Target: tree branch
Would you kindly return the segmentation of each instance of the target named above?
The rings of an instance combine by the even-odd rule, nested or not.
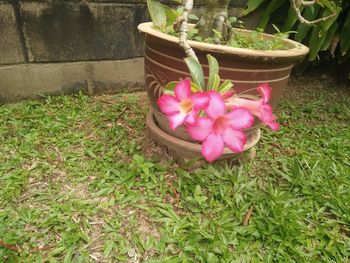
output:
[[[188,57],[192,57],[196,60],[198,61],[198,59],[195,53],[191,47],[188,43],[188,16],[191,12],[193,7],[193,0],[184,0],[183,4],[184,8],[183,14],[179,17],[175,23],[174,27],[179,29],[180,34],[179,38],[179,42],[180,46],[184,49],[185,52]]]
[[[300,0],[301,5],[306,6],[308,6],[313,5],[317,3],[317,1],[315,0],[310,1]]]
[[[308,1],[302,0],[290,0],[292,6],[296,14],[299,21],[304,24],[311,26],[313,26],[319,23],[326,21],[331,18],[335,17],[337,14],[336,10],[335,12],[330,15],[311,21],[304,18],[301,13],[300,7],[303,6],[310,6],[317,3],[317,0]]]

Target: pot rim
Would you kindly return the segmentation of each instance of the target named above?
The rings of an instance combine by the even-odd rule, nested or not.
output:
[[[238,55],[242,57],[281,58],[292,58],[290,57],[301,58],[306,56],[310,49],[304,45],[292,40],[288,39],[281,40],[287,45],[292,47],[291,49],[283,50],[253,50],[245,48],[238,48],[220,45],[188,40],[189,45],[193,48],[203,51]],[[169,35],[154,29],[151,22],[145,22],[138,25],[138,30],[146,35],[150,35],[157,38],[163,39],[170,42],[174,43],[179,44],[179,40],[177,37]],[[269,38],[273,38],[274,36],[270,34],[262,33],[265,37]],[[252,32],[251,30],[236,29],[247,33]]]

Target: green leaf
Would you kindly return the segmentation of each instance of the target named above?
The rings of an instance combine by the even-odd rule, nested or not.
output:
[[[177,8],[176,12],[177,11],[179,15],[182,15],[184,10],[184,8],[185,7],[181,6],[178,8]]]
[[[231,80],[226,80],[219,86],[218,91],[218,92],[222,94],[230,90],[231,90],[231,89],[233,86],[233,84]]]
[[[192,82],[191,83],[191,90],[194,94],[194,92],[202,91],[200,87],[196,84]]]
[[[174,81],[167,83],[165,86],[164,90],[164,94],[173,95],[175,94],[175,88],[178,83],[178,81]]]
[[[344,56],[350,49],[350,12],[349,12],[344,23],[340,36],[340,48],[342,56]]]
[[[219,30],[212,29],[212,30],[214,33],[214,39],[218,38],[216,39],[222,39],[222,32],[218,31]]]
[[[161,5],[164,9],[166,16],[166,23],[168,26],[172,26],[177,19],[180,15],[177,11],[165,5],[160,3]]]
[[[68,250],[63,262],[66,263],[70,263],[72,259],[73,251],[73,247],[70,247]]]
[[[327,50],[331,47],[330,46],[339,26],[339,24],[338,23],[334,23],[330,29],[328,30],[327,35],[323,44],[320,50],[322,51]]]
[[[250,13],[258,8],[261,4],[265,2],[265,0],[248,0],[247,4],[242,14],[244,16]]]
[[[111,240],[107,240],[105,246],[104,252],[103,253],[106,258],[112,251],[115,247],[115,242]]]
[[[209,252],[207,256],[207,262],[209,263],[213,263],[220,262],[218,258],[214,253],[210,252]]]
[[[318,26],[313,28],[310,41],[309,47],[310,51],[309,56],[309,60],[312,61],[316,59],[317,55],[323,44],[326,38],[326,35],[323,35],[321,38],[319,33],[320,31],[320,27]]]
[[[193,80],[195,84],[196,84],[200,87],[201,91],[203,91],[205,86],[204,76],[202,67],[200,63],[193,58],[192,57],[188,57],[184,59],[188,67],[191,74]]]
[[[188,38],[191,39],[195,38],[198,34],[198,29],[196,28],[191,28],[190,30],[189,28],[188,34]]]
[[[320,24],[319,24],[321,28],[320,33],[319,31],[320,36],[323,36],[335,22],[337,20],[338,16],[341,11],[341,9],[340,7],[335,10],[325,9],[323,13],[322,12],[322,17],[325,17],[330,15],[336,12],[336,15],[333,17]]]
[[[302,14],[305,19],[309,20],[313,20],[317,18],[320,8],[319,6],[309,6],[305,8]],[[295,36],[295,40],[299,42],[302,42],[305,38],[311,28],[310,26],[300,23],[299,23],[296,31],[298,32]]]
[[[281,30],[274,24],[272,24],[273,27],[276,31],[276,33],[281,33]]]
[[[82,263],[87,261],[87,259],[85,255],[83,254],[78,256],[77,255],[74,259],[74,262],[77,263]]]
[[[201,187],[200,185],[196,185],[195,190],[195,194],[194,195],[200,196],[202,192]]]
[[[284,5],[284,1],[278,0],[272,0],[268,5],[264,11],[264,14],[257,27],[257,28],[264,29],[265,29],[268,22],[272,13],[278,9],[283,3]]]
[[[220,82],[219,71],[219,66],[217,61],[214,57],[209,54],[208,53],[207,57],[209,69],[209,78],[207,88],[207,90],[215,90],[218,86]],[[219,83],[216,82],[219,81]]]
[[[166,210],[167,209],[159,208],[158,207],[158,211],[165,216],[170,218],[176,221],[180,220],[179,219],[178,215],[175,212],[175,211],[170,208]]]
[[[233,16],[230,16],[228,19],[228,20],[231,25],[235,24],[238,20],[237,17]]]
[[[49,254],[52,256],[54,256],[61,253],[62,252],[67,248],[65,247],[59,247],[55,249]]]
[[[329,9],[333,11],[334,11],[336,7],[336,3],[332,2],[334,1],[330,2],[329,0],[318,0],[317,3],[319,5],[323,7],[325,6]]]
[[[218,90],[218,88],[220,84],[220,78],[218,74],[215,74],[213,78],[210,79],[208,83],[207,90]]]
[[[189,14],[188,17],[189,19],[197,21],[199,20],[198,16],[197,16],[193,14]]]
[[[215,57],[214,57],[209,54],[208,53],[207,57],[209,69],[209,79],[212,76],[216,75],[214,74],[219,74],[219,66],[217,61]]]
[[[147,0],[147,4],[149,13],[151,17],[153,23],[155,27],[162,28],[164,27],[167,21],[166,11],[165,10],[162,4],[157,1],[151,0]]]
[[[289,7],[287,18],[283,26],[281,31],[284,32],[290,31],[296,23],[298,20],[298,19],[292,6]],[[301,7],[301,12],[303,11],[305,7]]]
[[[326,35],[325,33],[332,25],[336,19],[336,17],[333,18],[328,20],[327,21],[317,25],[317,26],[313,28],[311,36],[309,45],[310,51],[309,56],[309,60],[312,61],[316,59],[318,53],[321,49],[327,37],[327,33]],[[325,9],[324,9],[322,13],[321,17],[325,17],[331,14],[333,10]]]

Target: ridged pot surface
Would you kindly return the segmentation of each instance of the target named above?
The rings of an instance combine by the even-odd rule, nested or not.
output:
[[[222,80],[230,79],[234,84],[234,88],[237,93],[241,93],[257,95],[256,88],[259,84],[268,83],[272,90],[270,102],[272,106],[276,105],[282,94],[289,78],[293,65],[304,58],[308,52],[308,48],[292,40],[282,40],[290,49],[286,50],[266,51],[253,50],[223,46],[193,41],[189,41],[203,67],[205,76],[208,76],[208,64],[206,55],[210,54],[215,57],[218,61],[220,68],[219,74]],[[152,28],[152,22],[139,24],[139,30],[144,33],[146,38],[145,61],[145,84],[149,99],[150,105],[153,111],[160,111],[156,102],[163,92],[166,83],[190,76],[188,69],[183,59],[185,56],[184,52],[178,43],[178,39],[163,33]],[[167,130],[163,121],[156,119],[163,130]],[[273,35],[263,34],[267,38],[273,38]],[[250,33],[246,30],[241,30],[241,33]]]

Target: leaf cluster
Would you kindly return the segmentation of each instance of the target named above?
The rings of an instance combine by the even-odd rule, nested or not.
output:
[[[315,5],[305,6],[301,7],[301,13],[304,18],[310,21],[313,21],[323,17],[326,17],[333,13],[337,13],[334,17],[330,19],[320,23],[313,27],[302,23],[298,19],[293,8],[290,4],[289,0],[275,0],[271,1],[263,0],[249,0],[245,9],[242,15],[246,15],[256,10],[264,10],[263,14],[258,27],[264,30],[272,17],[278,15],[285,18],[281,30],[286,32],[293,30],[297,32],[294,36],[294,40],[306,44],[310,49],[309,60],[313,61],[318,58],[319,52],[327,51],[340,62],[347,60],[350,56],[350,39],[349,35],[350,29],[350,2],[341,0],[319,0]],[[290,5],[289,9],[284,10],[282,6]]]
[[[207,54],[209,74],[207,83],[205,80],[203,69],[201,64],[192,57],[188,57],[184,59],[187,65],[192,78],[191,87],[191,92],[204,91],[208,91],[213,90],[223,94],[230,91],[233,91],[232,88],[234,86],[231,80],[221,81],[219,74],[219,66],[217,60],[212,56]],[[165,86],[165,93],[171,95],[175,94],[174,90],[178,81],[172,81]]]

